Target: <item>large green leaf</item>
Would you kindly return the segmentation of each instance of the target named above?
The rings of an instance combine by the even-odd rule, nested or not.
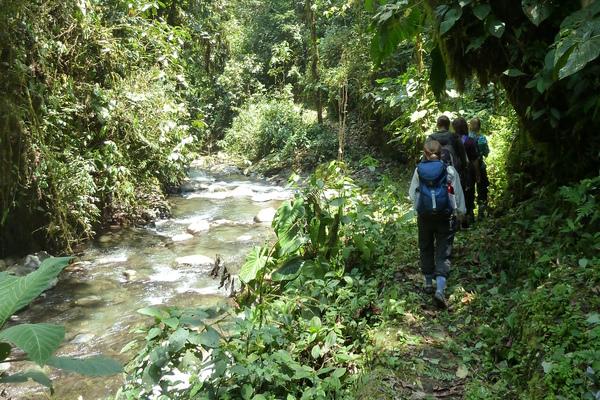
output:
[[[217,348],[220,346],[220,342],[221,336],[215,329],[208,327],[206,331],[201,333],[198,338],[198,343],[206,346],[209,348]]]
[[[575,47],[572,53],[570,54],[564,67],[559,70],[559,79],[565,78],[581,70],[591,61],[597,59],[600,55],[600,36],[596,36],[587,40],[583,40],[579,45]]]
[[[533,23],[537,26],[543,21],[551,14],[553,10],[553,6],[549,0],[522,0],[522,7],[523,11],[528,18]]]
[[[9,376],[0,377],[0,383],[17,383],[26,382],[30,379],[47,387],[51,389],[51,393],[53,393],[53,389],[52,382],[49,377],[42,372],[38,371],[34,371],[30,370],[25,372],[13,374]]]
[[[499,38],[502,36],[505,30],[505,23],[499,20],[495,19],[490,22],[488,26],[488,32],[493,36]]]
[[[375,18],[379,19],[378,29],[371,42],[371,58],[375,65],[379,65],[383,60],[394,52],[399,44],[405,40],[409,40],[416,37],[421,28],[421,20],[422,14],[418,8],[398,8],[397,6],[392,9],[390,8],[379,13]]]
[[[296,256],[288,259],[283,263],[279,269],[272,273],[272,279],[276,281],[286,281],[295,279],[299,274],[304,263],[304,260],[300,257]]]
[[[300,233],[300,220],[305,215],[304,200],[301,198],[291,203],[285,200],[279,209],[275,227],[275,232],[279,240],[280,250],[280,255],[290,254],[296,251],[303,244],[304,240]]]
[[[2,361],[6,359],[10,354],[12,350],[12,346],[8,343],[0,343],[0,361]]]
[[[589,4],[584,8],[573,13],[562,21],[561,25],[561,29],[578,28],[579,26],[587,21],[594,19],[596,15],[600,14],[600,2],[595,1]]]
[[[176,352],[182,349],[186,344],[189,333],[188,329],[180,327],[174,332],[169,336],[169,350],[172,352]]]
[[[462,15],[462,8],[459,6],[455,6],[446,12],[444,16],[444,20],[440,23],[439,32],[440,36],[442,36],[449,30],[453,27],[456,22]]]
[[[491,5],[488,3],[484,3],[477,5],[473,10],[473,14],[480,20],[485,20],[491,11]]]
[[[247,284],[254,280],[259,272],[265,268],[268,259],[265,254],[266,252],[266,248],[255,246],[249,254],[246,259],[246,263],[242,267],[239,274],[239,278],[245,283]]]
[[[146,308],[143,308],[136,311],[140,314],[146,315],[154,317],[156,322],[159,322],[163,320],[164,316],[161,310],[155,308],[151,308],[150,307]]]
[[[53,366],[53,367],[78,373],[91,376],[102,376],[123,373],[124,369],[122,365],[115,360],[104,356],[97,356],[85,359],[79,359],[64,357],[55,357],[48,358],[47,365]]]
[[[57,325],[44,323],[38,324],[23,324],[11,327],[0,332],[0,339],[8,340],[27,353],[30,359],[39,365],[44,366],[53,353],[58,347],[63,340],[65,335],[65,327]]]
[[[0,283],[0,327],[18,310],[27,305],[47,288],[51,282],[68,263],[71,257],[60,257],[58,258],[49,258],[43,261],[37,270],[23,277],[6,277]]]

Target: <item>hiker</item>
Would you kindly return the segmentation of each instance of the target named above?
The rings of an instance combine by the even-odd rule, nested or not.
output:
[[[442,160],[453,167],[458,172],[461,182],[464,187],[464,181],[467,177],[468,171],[467,167],[468,163],[467,155],[463,143],[460,138],[456,133],[450,131],[450,119],[445,115],[441,115],[437,120],[436,126],[437,131],[430,135],[428,140],[437,140],[442,146]],[[425,157],[421,160],[424,161]]]
[[[478,215],[480,219],[484,217],[488,203],[488,194],[489,180],[487,174],[486,165],[484,159],[488,156],[490,151],[486,137],[480,133],[481,125],[479,118],[474,118],[469,121],[469,136],[475,140],[477,144],[479,156],[480,176],[480,182],[476,185],[477,193]]]
[[[421,270],[425,277],[424,291],[428,294],[434,294],[434,301],[441,310],[447,308],[444,292],[450,269],[450,256],[459,218],[463,218],[466,212],[462,188],[458,174],[454,168],[441,161],[442,147],[437,140],[429,140],[425,143],[424,150],[425,161],[421,161],[415,170],[409,190],[409,196],[414,202],[414,208],[417,212],[418,232],[418,243],[420,252]],[[433,281],[435,277],[437,290],[433,289]]]
[[[466,121],[463,117],[458,117],[452,121],[452,128],[455,133],[459,135],[463,144],[469,161],[468,164],[469,172],[461,182],[465,199],[466,213],[467,217],[466,221],[463,225],[464,228],[468,228],[470,223],[474,223],[475,195],[475,186],[480,180],[479,155],[478,156],[477,144],[473,138],[468,137],[468,126]]]

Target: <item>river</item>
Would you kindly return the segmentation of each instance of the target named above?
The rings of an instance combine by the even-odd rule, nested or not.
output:
[[[232,168],[220,168],[220,172],[198,168],[191,171],[186,193],[168,198],[172,207],[172,217],[143,228],[126,228],[110,230],[87,244],[79,263],[68,267],[61,275],[57,285],[44,293],[16,317],[20,323],[52,323],[66,326],[66,337],[55,355],[83,358],[100,354],[113,358],[124,364],[135,356],[134,350],[121,355],[121,349],[137,336],[131,332],[152,322],[150,317],[138,314],[136,310],[146,307],[178,306],[184,308],[209,305],[228,300],[229,290],[218,288],[221,279],[209,277],[213,265],[203,261],[207,257],[214,260],[219,254],[223,264],[233,276],[237,274],[253,246],[263,245],[274,237],[270,221],[254,222],[260,210],[277,209],[284,199],[292,198],[292,192],[265,180],[247,177]],[[83,400],[108,399],[115,394],[124,381],[124,376],[90,377],[46,367],[44,371],[52,378],[55,389],[54,398],[62,400]],[[35,382],[8,385],[0,398],[25,399],[47,399],[49,391]],[[15,363],[8,372],[12,373],[31,368],[39,368],[35,364]],[[199,256],[199,261],[181,263],[181,257]]]

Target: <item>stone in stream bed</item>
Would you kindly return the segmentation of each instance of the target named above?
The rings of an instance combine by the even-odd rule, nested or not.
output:
[[[186,228],[187,232],[193,235],[196,234],[207,231],[210,229],[210,225],[208,221],[204,220],[200,220],[202,221],[198,221],[191,224]]]
[[[254,221],[258,223],[268,223],[272,222],[277,211],[274,208],[270,207],[259,211],[259,213],[254,217]]]
[[[192,234],[188,233],[182,233],[184,234],[179,234],[172,237],[172,241],[175,242],[180,242],[190,240],[194,238],[194,237]]]
[[[187,256],[179,257],[175,259],[175,263],[181,265],[181,264],[192,265],[210,265],[214,264],[214,260],[209,257],[202,255],[191,255]]]

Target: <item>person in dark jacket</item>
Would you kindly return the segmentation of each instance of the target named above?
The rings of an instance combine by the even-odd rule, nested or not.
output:
[[[474,139],[468,136],[468,125],[465,119],[461,117],[459,117],[453,120],[452,125],[453,131],[458,134],[464,146],[468,160],[469,172],[466,179],[462,181],[467,213],[467,221],[464,227],[468,228],[470,223],[474,223],[475,195],[475,184],[479,183],[480,179],[479,157],[478,153],[477,144]]]
[[[487,139],[484,135],[480,133],[481,127],[481,122],[478,118],[474,118],[469,121],[469,136],[475,140],[477,144],[479,156],[480,173],[481,175],[479,183],[476,186],[477,190],[478,218],[484,217],[488,203],[489,181],[487,174],[487,167],[484,159],[489,156],[490,150]]]

